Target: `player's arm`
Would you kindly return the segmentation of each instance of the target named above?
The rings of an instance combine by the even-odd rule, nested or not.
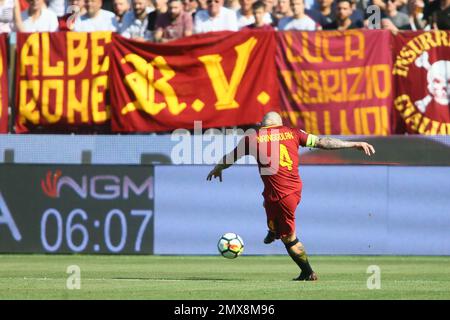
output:
[[[354,148],[363,151],[367,155],[371,155],[375,153],[375,150],[373,146],[365,142],[344,141],[339,139],[328,137],[317,137],[310,134],[308,137],[308,146],[323,149],[330,150],[337,149]]]
[[[222,171],[226,169],[231,166],[234,162],[233,160],[233,163],[228,163],[230,162],[226,160],[228,159],[232,159],[230,156],[230,154],[226,155],[221,159],[221,160],[210,172],[207,177],[208,182],[209,181],[213,179],[211,178],[216,178],[218,177],[220,182],[222,182]]]
[[[229,153],[222,157],[218,164],[211,170],[207,177],[208,182],[213,178],[219,178],[220,182],[222,182],[222,171],[228,168],[234,164],[240,158],[248,153],[248,143],[247,136],[241,140],[236,148]]]

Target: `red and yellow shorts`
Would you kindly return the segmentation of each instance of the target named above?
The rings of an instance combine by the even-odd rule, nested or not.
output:
[[[296,193],[293,193],[278,201],[273,202],[269,201],[264,201],[264,205],[267,217],[267,223],[269,230],[275,233],[277,239],[287,236],[291,234],[295,233],[295,211],[300,201],[300,195]]]

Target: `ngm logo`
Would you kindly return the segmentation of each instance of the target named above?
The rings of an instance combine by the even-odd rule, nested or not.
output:
[[[126,175],[122,176],[112,175],[95,175],[91,176],[85,175],[81,175],[81,182],[71,177],[62,175],[61,169],[54,172],[48,171],[45,179],[41,179],[41,186],[42,190],[48,197],[55,198],[60,198],[62,188],[70,189],[81,198],[85,199],[90,198],[101,200],[128,199],[132,193],[138,196],[145,196],[149,199],[153,199],[153,177],[149,176],[141,183],[136,183],[133,179]]]

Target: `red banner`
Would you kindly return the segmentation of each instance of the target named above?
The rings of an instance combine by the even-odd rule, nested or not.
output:
[[[407,132],[431,135],[442,134],[446,135],[450,134],[450,31],[441,31],[399,33],[394,39],[394,54],[395,60],[393,68],[393,73],[396,86],[396,93],[394,101],[394,105],[401,122],[405,125]]]
[[[0,34],[0,133],[8,133],[8,102],[9,104],[8,95],[8,76],[7,53],[7,34]]]
[[[280,71],[281,92],[283,115],[287,123],[315,134],[358,135],[387,135],[391,133],[392,79],[391,71],[392,59],[390,44],[391,34],[385,30],[351,30],[345,31],[297,32],[299,31],[277,32],[277,67]]]
[[[193,36],[163,45],[131,41],[118,35],[113,35],[114,44],[111,56],[111,69],[110,78],[116,80],[110,93],[112,106],[112,130],[122,132],[135,132],[167,131],[179,128],[193,129],[195,120],[202,120],[202,128],[243,125],[258,123],[267,111],[279,109],[279,94],[277,74],[275,64],[275,32],[260,32],[245,31],[239,32],[219,32]]]
[[[92,132],[109,129],[110,107],[105,93],[108,88],[108,82],[109,58],[107,52],[112,34],[108,32],[81,33],[75,32],[55,32],[53,33],[19,33],[17,43],[16,92],[16,106],[17,110],[16,125],[16,132],[21,133],[38,130],[43,128],[52,132],[63,131]]]

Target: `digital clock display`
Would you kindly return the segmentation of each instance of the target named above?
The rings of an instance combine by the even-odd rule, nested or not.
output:
[[[154,170],[152,166],[56,165],[35,165],[5,164],[0,166],[0,252],[59,253],[139,254],[153,254],[154,204]]]

